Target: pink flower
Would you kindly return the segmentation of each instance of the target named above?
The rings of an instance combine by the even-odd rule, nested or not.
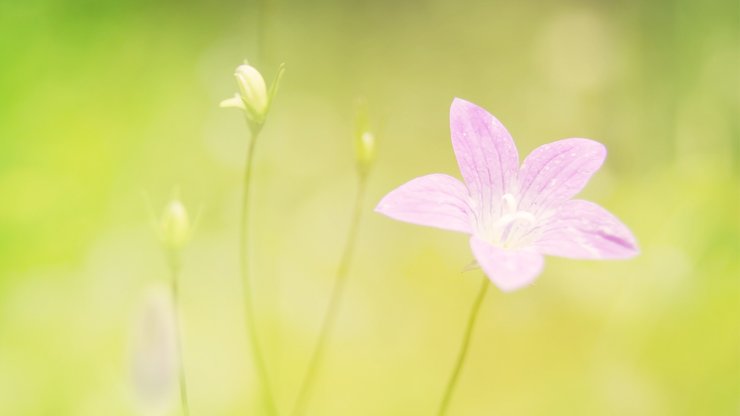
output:
[[[606,149],[602,144],[588,139],[577,138],[565,139],[541,146],[533,151],[520,166],[518,152],[511,136],[502,124],[485,110],[457,97],[452,104],[450,114],[452,144],[464,182],[444,174],[431,174],[413,179],[387,194],[376,207],[376,211],[397,220],[471,234],[470,245],[476,261],[493,283],[504,291],[512,291],[530,284],[542,271],[545,255],[582,259],[622,259],[634,256],[639,252],[635,238],[627,227],[608,211],[593,202],[571,198],[583,189],[590,178],[601,166],[606,156]]]

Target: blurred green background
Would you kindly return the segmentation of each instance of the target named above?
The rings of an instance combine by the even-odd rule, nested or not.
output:
[[[240,183],[248,132],[238,111],[217,106],[236,91],[232,70],[246,57],[270,79],[282,61],[288,68],[258,148],[254,199],[255,297],[274,388],[283,414],[291,408],[323,315],[347,229],[356,183],[352,144],[353,100],[366,96],[379,142],[378,159],[371,176],[347,296],[310,408],[313,415],[433,415],[452,364],[481,273],[460,271],[471,259],[466,236],[390,221],[370,209],[387,191],[415,176],[433,172],[458,173],[449,141],[448,109],[455,95],[486,107],[510,129],[523,155],[542,143],[573,136],[594,138],[608,145],[609,157],[584,194],[617,214],[637,235],[643,255],[629,262],[582,262],[551,258],[534,286],[511,294],[489,292],[450,415],[728,415],[740,412],[740,58],[740,4],[736,1],[454,1],[266,0],[255,2],[10,0],[0,2],[0,415],[103,415],[178,414],[176,393],[156,410],[141,399],[132,379],[133,336],[149,292],[167,282],[168,270],[151,225],[147,199],[159,211],[177,186],[192,214],[203,212],[194,240],[186,249],[182,285],[185,355],[193,415],[258,415],[255,381],[243,329],[237,254]]]

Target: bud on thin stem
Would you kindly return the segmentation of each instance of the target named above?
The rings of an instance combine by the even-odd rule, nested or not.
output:
[[[268,108],[268,101],[267,88],[263,77],[255,68],[245,63],[237,67],[234,74],[241,93],[241,97],[246,108],[252,115],[256,119],[264,119]]]
[[[355,143],[356,161],[360,175],[364,177],[369,171],[375,159],[376,149],[376,140],[374,134],[370,131],[369,126],[367,106],[363,100],[358,103],[355,121]]]
[[[191,236],[192,228],[186,208],[178,199],[173,199],[165,207],[161,218],[159,222],[159,237],[164,246],[168,249],[176,251],[182,248],[189,240]]]
[[[234,74],[240,91],[234,97],[223,100],[220,104],[221,107],[226,108],[230,107],[239,108],[245,111],[246,118],[253,135],[259,131],[264,123],[269,112],[273,98],[277,90],[284,71],[284,65],[281,65],[275,78],[272,84],[268,90],[265,80],[259,71],[245,61],[245,63],[237,67]]]
[[[362,174],[366,174],[369,170],[375,158],[375,136],[370,132],[365,132],[356,139],[356,156],[359,170]]]

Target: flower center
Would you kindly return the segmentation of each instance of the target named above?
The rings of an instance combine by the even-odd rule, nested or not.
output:
[[[502,196],[501,205],[501,215],[495,220],[491,224],[486,231],[492,244],[504,248],[517,248],[526,245],[531,239],[532,231],[536,228],[537,218],[531,213],[527,211],[518,210],[518,202],[512,194],[508,193]]]

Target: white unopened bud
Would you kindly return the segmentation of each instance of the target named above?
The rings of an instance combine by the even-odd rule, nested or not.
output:
[[[263,119],[266,115],[269,103],[269,100],[265,80],[257,69],[245,63],[237,67],[235,72],[235,76],[241,92],[241,97],[246,107],[253,115],[259,119]]]
[[[253,134],[257,134],[264,123],[270,110],[272,101],[280,83],[284,70],[284,64],[279,67],[278,72],[268,90],[265,80],[258,70],[245,62],[245,64],[239,65],[235,71],[235,76],[240,92],[233,97],[223,100],[219,105],[224,108],[231,107],[239,108],[244,111],[250,128]]]
[[[164,209],[159,225],[159,235],[162,242],[166,247],[173,249],[180,249],[189,241],[191,233],[191,225],[187,211],[184,205],[178,199],[173,199]]]

